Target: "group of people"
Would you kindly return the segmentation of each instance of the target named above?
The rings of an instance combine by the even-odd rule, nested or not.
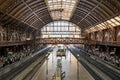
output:
[[[7,65],[11,64],[24,58],[27,56],[29,56],[29,53],[25,51],[25,52],[20,51],[22,52],[17,52],[13,53],[12,51],[9,51],[7,55],[8,56],[1,56],[0,59],[0,68],[5,67]]]
[[[11,51],[13,50],[8,50],[7,55],[5,56],[0,56],[0,68],[6,67],[5,66],[13,63],[17,61],[19,61],[24,58],[26,58],[26,57],[31,55],[35,52],[47,46],[37,46],[39,47],[35,49],[29,48],[31,47],[23,48],[23,50],[15,52]]]
[[[101,59],[106,61],[119,67],[120,67],[120,57],[115,55],[115,53],[114,52],[108,53],[104,51],[94,50],[96,49],[93,50],[89,49],[86,51],[92,55],[94,55],[100,58],[101,58]]]

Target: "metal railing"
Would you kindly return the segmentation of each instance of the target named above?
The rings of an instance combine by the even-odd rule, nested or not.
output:
[[[120,41],[114,41],[104,42],[98,41],[95,43],[103,45],[109,45],[116,46],[120,46]]]
[[[84,44],[85,42],[85,40],[80,38],[41,38],[40,41],[40,43],[47,44]]]

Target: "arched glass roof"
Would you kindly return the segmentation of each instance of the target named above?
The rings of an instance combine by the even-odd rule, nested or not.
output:
[[[106,21],[95,26],[92,26],[91,28],[84,30],[88,33],[93,32],[100,30],[106,29],[110,27],[116,27],[120,25],[120,15],[118,16],[117,16]]]
[[[53,21],[60,20],[66,20],[73,23],[77,25],[81,28],[83,32],[87,29],[87,32],[90,32],[98,30],[108,28],[105,26],[110,24],[112,27],[119,25],[120,20],[119,20],[118,16],[120,15],[120,0],[0,0],[0,24],[3,26],[15,26],[16,28],[20,27],[19,28],[29,31],[31,34],[31,32],[40,31],[41,28],[47,24]],[[107,22],[107,23],[105,22],[106,20]],[[93,28],[94,27],[96,28]]]
[[[74,10],[74,8],[78,5],[76,5],[78,0],[46,0],[47,5],[50,12],[51,16],[53,19],[54,20],[62,19],[63,20],[70,20],[71,17]]]
[[[77,25],[76,27],[76,25],[66,21],[55,21],[53,22],[52,22],[43,27],[41,31],[42,33],[42,38],[80,38],[81,36],[81,31]]]

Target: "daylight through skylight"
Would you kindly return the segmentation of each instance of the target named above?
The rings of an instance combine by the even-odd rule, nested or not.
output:
[[[54,20],[69,20],[71,17],[73,13],[73,11],[74,11],[78,0],[46,0],[46,1],[48,8],[49,11],[51,16],[53,19]]]

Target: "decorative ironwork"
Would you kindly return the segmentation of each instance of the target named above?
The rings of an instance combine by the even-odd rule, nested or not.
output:
[[[85,44],[86,42],[86,40],[78,38],[41,38],[40,41],[41,44]]]

